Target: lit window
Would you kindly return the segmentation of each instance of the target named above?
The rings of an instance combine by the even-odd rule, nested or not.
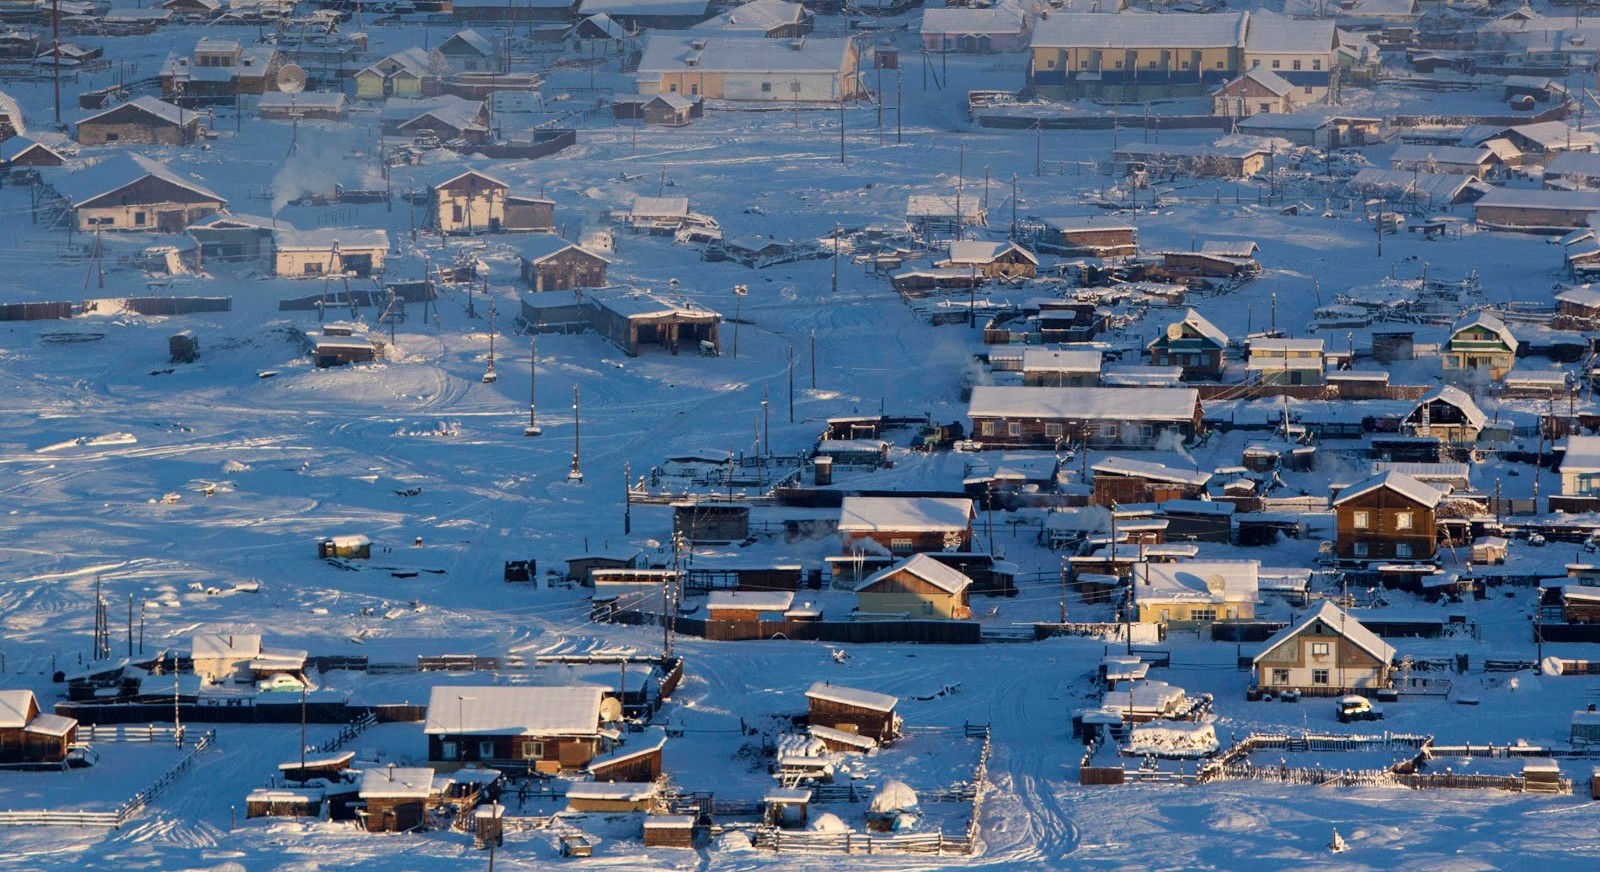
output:
[[[522,741],[522,757],[529,760],[542,759],[544,756],[544,743],[541,741]]]
[[[1063,434],[1063,428],[1061,424],[1044,424],[1044,431],[1047,438],[1060,438]]]
[[[1400,512],[1395,514],[1395,526],[1397,530],[1410,530],[1413,526],[1413,517],[1411,512]]]
[[[1313,656],[1327,656],[1330,651],[1330,645],[1326,642],[1313,642],[1311,646],[1311,652]]]
[[[1354,511],[1352,517],[1352,523],[1355,529],[1368,529],[1370,526],[1370,513],[1367,511]]]
[[[1022,427],[1020,423],[1012,422],[1007,424],[1007,431],[1008,435],[1013,437],[1022,435]]]
[[[1274,668],[1272,671],[1272,683],[1278,685],[1286,685],[1289,683],[1290,671],[1286,668]]]

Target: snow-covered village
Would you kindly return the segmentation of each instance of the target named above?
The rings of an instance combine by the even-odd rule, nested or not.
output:
[[[1600,359],[1600,24],[1565,0],[0,0],[0,868],[110,870],[606,870],[1495,869],[1600,865]]]

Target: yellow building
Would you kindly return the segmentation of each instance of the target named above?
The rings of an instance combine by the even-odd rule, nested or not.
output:
[[[1195,15],[1056,13],[1036,26],[1030,48],[1030,80],[1036,93],[1051,99],[1103,98],[1132,100],[1205,93],[1236,77],[1241,70],[1247,15],[1241,12]]]
[[[971,616],[968,600],[968,590],[972,582],[966,575],[925,554],[917,554],[869,577],[855,588],[858,598],[857,617],[872,616],[885,619],[968,620]]]
[[[638,69],[637,82],[640,95],[679,94],[734,101],[771,102],[835,102],[867,97],[859,66],[859,51],[853,40],[840,38],[802,38],[770,41],[756,38],[689,36],[658,32],[651,36],[643,51]]]
[[[1134,598],[1139,622],[1187,623],[1254,618],[1259,588],[1257,561],[1188,561],[1172,563],[1137,563],[1133,565]]]

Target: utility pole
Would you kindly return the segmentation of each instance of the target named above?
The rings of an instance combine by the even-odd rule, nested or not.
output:
[[[902,142],[902,126],[903,110],[901,82],[901,72],[897,62],[896,71],[897,105],[895,114],[897,127],[896,132],[896,141],[898,145]]]
[[[625,460],[624,465],[624,503],[625,507],[624,518],[624,531],[625,535],[631,535],[631,466],[629,462]]]
[[[133,595],[130,591],[128,598],[127,623],[127,643],[128,655],[130,659],[134,656],[133,616]]]
[[[810,335],[809,357],[811,381],[811,389],[816,389],[816,333],[814,328]]]
[[[846,133],[845,110],[845,100],[841,94],[839,102],[840,138],[840,163],[844,164],[846,159],[845,150],[846,141],[845,138]]]
[[[536,402],[536,384],[537,360],[536,333],[530,336],[530,385],[529,422],[524,431],[524,435],[528,437],[534,437],[542,434],[542,429],[537,425]]]
[[[838,268],[840,241],[840,226],[837,221],[834,226],[833,237],[833,247],[831,293],[837,293],[838,289]]]
[[[300,707],[301,721],[300,744],[300,778],[303,783],[306,779],[305,770],[306,761],[305,759],[307,739],[307,696],[308,686],[302,679],[301,688],[301,703]]]
[[[1013,172],[1012,181],[1011,206],[1011,225],[1010,240],[1015,242],[1018,235],[1018,224],[1017,211],[1018,207],[1017,198],[1017,175]]]
[[[574,434],[574,442],[571,467],[568,478],[571,482],[581,484],[583,480],[580,463],[580,455],[581,441],[580,437],[581,427],[579,387],[575,384],[573,388]]]
[[[1035,177],[1042,177],[1042,119],[1038,119],[1035,124],[1036,144]]]
[[[771,456],[770,439],[770,407],[768,395],[768,390],[765,385],[763,388],[763,397],[761,403],[762,410],[763,428],[762,440],[763,444],[763,456]],[[763,460],[763,470],[764,468],[764,458]]]
[[[1060,562],[1060,606],[1059,617],[1060,623],[1065,624],[1067,619],[1068,562],[1064,555]]]
[[[791,344],[788,349],[788,400],[789,422],[794,424],[794,401],[795,397],[794,384],[794,373],[795,355],[793,346]]]
[[[59,127],[62,121],[61,112],[60,71],[61,62],[59,32],[59,0],[52,0],[51,18],[52,38],[52,59],[54,102],[54,123]],[[180,117],[180,134],[181,132],[181,115]]]

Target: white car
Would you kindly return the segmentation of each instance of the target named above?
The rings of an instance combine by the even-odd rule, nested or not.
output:
[[[300,692],[307,684],[294,676],[287,674],[278,674],[257,682],[257,689],[262,692]]]

